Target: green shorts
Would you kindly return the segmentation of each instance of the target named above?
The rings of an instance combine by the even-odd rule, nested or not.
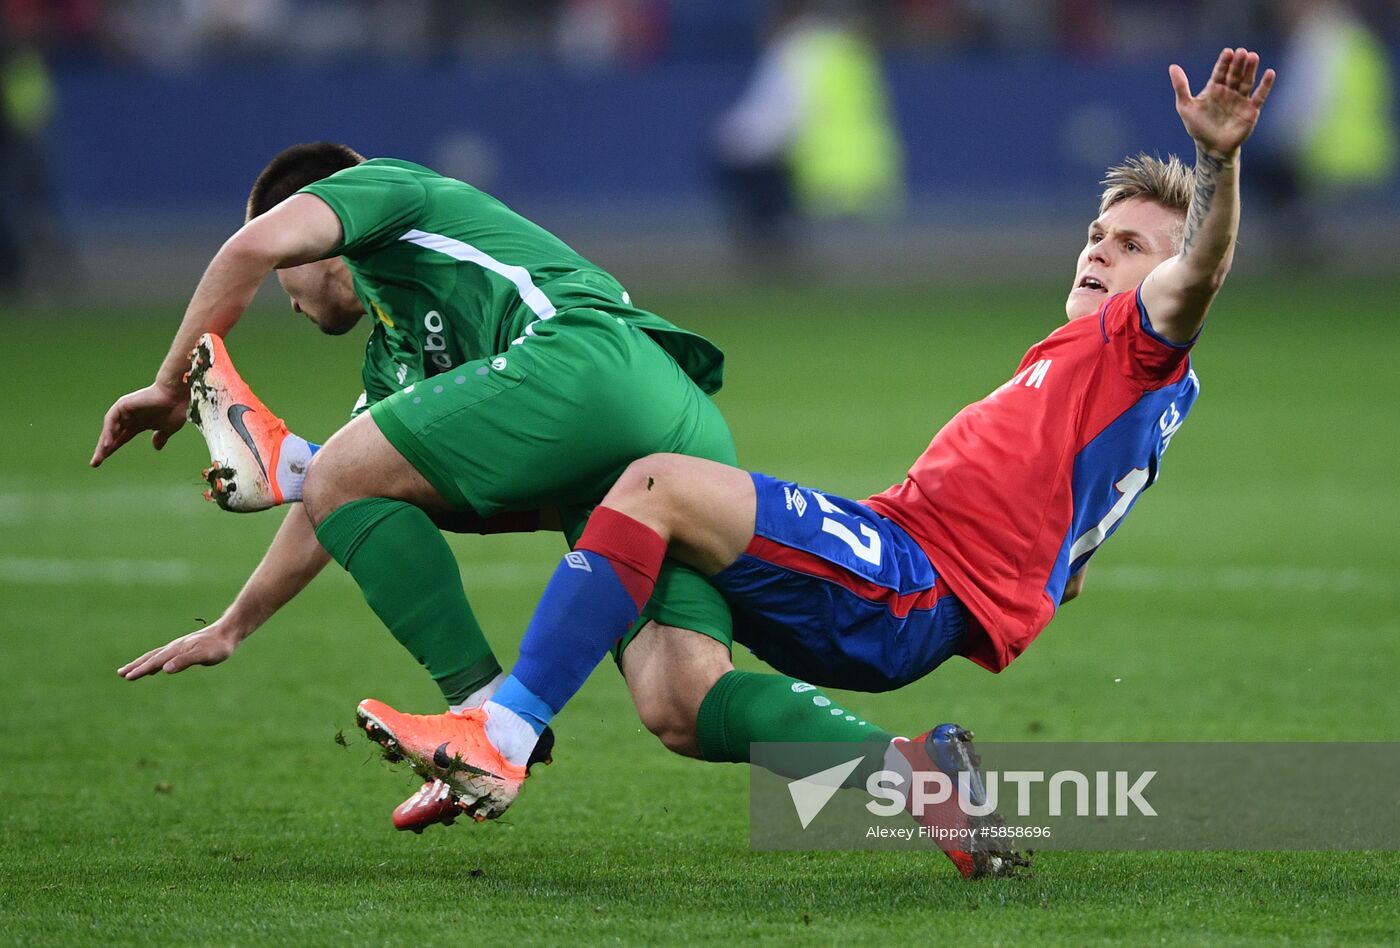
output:
[[[371,416],[390,443],[454,506],[488,516],[504,510],[559,508],[570,545],[576,540],[590,512],[630,462],[653,453],[680,453],[735,465],[737,457],[728,427],[712,401],[644,331],[592,308],[573,308],[536,324],[525,341],[494,357],[469,362],[411,386],[370,406]],[[733,636],[728,607],[701,575],[667,560],[644,616],[662,623],[701,632],[727,644]]]

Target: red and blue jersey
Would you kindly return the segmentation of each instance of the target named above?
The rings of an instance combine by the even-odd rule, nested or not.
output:
[[[1174,345],[1152,329],[1139,292],[1110,297],[1096,313],[1071,320],[1028,351],[1012,378],[985,398],[961,410],[936,436],[902,482],[864,502],[914,536],[942,578],[981,626],[983,635],[969,630],[964,654],[982,666],[998,672],[1022,652],[1052,618],[1070,577],[1078,573],[1158,475],[1161,458],[1198,395],[1199,384],[1188,363],[1192,342]]]

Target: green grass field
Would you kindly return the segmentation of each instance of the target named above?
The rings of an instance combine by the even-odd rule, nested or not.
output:
[[[556,723],[561,746],[503,822],[395,834],[388,811],[416,785],[409,772],[382,764],[353,729],[353,705],[369,694],[410,709],[436,710],[437,690],[375,620],[346,576],[333,568],[221,667],[125,684],[116,666],[219,613],[257,560],[278,515],[228,516],[199,500],[203,444],[191,428],[159,455],[138,441],[96,472],[85,468],[104,410],[115,396],[148,380],[179,315],[168,311],[31,312],[4,318],[0,490],[0,682],[8,747],[0,778],[0,939],[13,943],[371,943],[772,941],[1022,943],[1393,942],[1400,937],[1400,857],[1393,853],[1042,853],[1032,878],[968,884],[937,854],[749,852],[746,769],[674,758],[638,727],[617,672],[605,665]],[[955,718],[990,740],[1400,740],[1399,493],[1395,483],[1400,336],[1391,303],[1400,285],[1282,282],[1228,287],[1196,358],[1204,395],[1168,455],[1162,480],[1096,560],[1085,592],[1010,670],[996,677],[958,660],[902,692],[841,701],[906,734]],[[1055,324],[1061,290],[732,293],[647,299],[643,303],[711,336],[729,352],[729,383],[720,397],[747,465],[858,497],[896,481],[942,421],[1007,378],[1024,349]],[[244,374],[304,435],[329,435],[357,395],[358,336],[326,341],[279,310],[250,317],[231,342]],[[454,538],[468,590],[505,663],[561,548],[556,537]]]

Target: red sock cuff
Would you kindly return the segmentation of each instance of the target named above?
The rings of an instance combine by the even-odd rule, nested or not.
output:
[[[666,552],[667,542],[647,525],[608,507],[599,507],[594,510],[575,548],[592,552],[604,557],[611,563],[624,587],[640,610],[652,595],[661,564]]]

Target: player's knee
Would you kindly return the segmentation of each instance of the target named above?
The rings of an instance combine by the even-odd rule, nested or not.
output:
[[[675,506],[673,499],[680,469],[685,460],[682,456],[670,454],[656,454],[631,462],[604,498],[603,504],[658,527],[665,527]]]
[[[726,645],[699,633],[660,625],[652,621],[642,629],[623,654],[623,671],[641,722],[668,749],[683,756],[700,757],[697,727],[700,706],[714,683],[733,667]]]
[[[669,667],[656,662],[629,661],[624,663],[629,687],[641,724],[669,750],[683,756],[698,757],[696,723],[698,716],[698,702],[687,702],[675,686],[677,677],[686,673],[686,669]]]

